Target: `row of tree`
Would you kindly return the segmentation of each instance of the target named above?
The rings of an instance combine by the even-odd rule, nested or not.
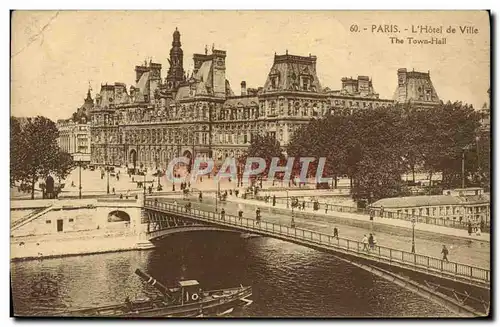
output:
[[[403,183],[401,176],[406,173],[410,173],[414,182],[416,171],[429,173],[431,179],[438,172],[442,174],[442,187],[460,187],[462,182],[462,157],[464,161],[466,185],[480,185],[489,187],[490,138],[487,134],[479,136],[480,116],[473,108],[458,102],[448,103],[429,108],[418,108],[409,104],[354,112],[349,115],[330,115],[320,119],[313,120],[301,127],[293,136],[288,145],[287,156],[326,158],[324,177],[333,177],[336,183],[337,177],[344,176],[351,178],[352,191],[354,199],[367,199],[373,201],[381,198],[401,195]],[[277,141],[264,137],[254,138],[246,155],[257,156],[280,156],[282,152]],[[293,175],[298,175],[301,167],[296,159]],[[313,176],[316,172],[317,159],[310,167],[309,171]]]
[[[10,183],[12,187],[18,182],[22,184],[30,186],[31,194],[31,198],[34,199],[35,187],[38,180],[52,174],[60,179],[64,179],[71,171],[76,166],[71,155],[65,152],[61,151],[57,143],[57,139],[59,134],[56,126],[54,122],[47,118],[42,116],[30,118],[22,118],[10,117]]]

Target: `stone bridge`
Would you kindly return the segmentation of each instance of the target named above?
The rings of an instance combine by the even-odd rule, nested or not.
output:
[[[148,240],[154,243],[158,240],[173,233],[206,230],[214,230],[227,232],[250,233],[270,237],[305,246],[335,255],[340,260],[345,260],[366,270],[374,272],[384,278],[397,283],[408,289],[431,298],[439,294],[440,300],[445,302],[448,308],[451,304],[459,312],[469,312],[476,316],[485,314],[489,309],[490,271],[482,268],[453,262],[446,262],[441,259],[385,247],[377,246],[375,251],[364,251],[361,242],[349,239],[335,237],[331,235],[303,229],[228,215],[221,216],[217,213],[195,209],[188,209],[183,206],[161,202],[157,200],[146,200],[145,205],[145,210],[142,223],[147,226],[145,231]]]

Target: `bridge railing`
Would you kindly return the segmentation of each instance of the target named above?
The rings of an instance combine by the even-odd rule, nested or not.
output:
[[[409,213],[385,210],[382,213],[379,209],[375,209],[375,218],[382,218],[397,219],[409,221],[414,219],[418,223],[432,224],[435,225],[459,229],[468,229],[468,224],[467,220],[463,220],[447,219],[439,217],[426,216],[422,216]],[[370,210],[366,208],[360,208],[335,204],[331,204],[322,202],[318,202],[319,206],[318,211],[326,209],[330,211],[352,213],[367,215],[370,215]],[[291,208],[292,201],[291,196],[289,199],[281,197],[276,199],[276,203],[286,205]],[[313,201],[298,200],[300,208],[304,203],[306,208],[311,209],[315,206]],[[487,220],[484,224],[485,229],[489,229],[490,225]],[[272,203],[272,199],[270,196],[267,201],[268,203]],[[264,197],[258,197],[257,200],[264,200]]]
[[[306,243],[344,250],[348,252],[352,252],[391,264],[402,264],[423,271],[430,271],[454,278],[487,284],[490,284],[490,271],[483,268],[449,261],[445,261],[438,258],[408,252],[378,245],[373,249],[368,249],[368,245],[356,240],[344,238],[305,229],[292,227],[254,219],[247,218],[196,209],[190,209],[185,206],[148,200],[144,203],[146,207],[162,211],[177,213],[209,222],[214,222],[220,225],[237,227],[245,230],[249,232],[255,232],[272,236],[276,236],[287,239],[298,240],[302,243]]]

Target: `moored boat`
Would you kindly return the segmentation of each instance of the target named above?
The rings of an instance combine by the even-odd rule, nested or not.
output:
[[[245,286],[216,290],[206,291],[201,289],[197,280],[188,280],[178,281],[178,288],[167,288],[155,279],[148,275],[137,269],[135,273],[150,285],[155,287],[162,295],[152,299],[148,298],[131,300],[128,297],[123,303],[93,308],[83,309],[52,314],[55,316],[90,317],[121,317],[126,318],[171,317],[214,317],[226,314],[232,312],[234,308],[248,305],[253,302],[247,298],[252,295],[252,288],[249,286]]]

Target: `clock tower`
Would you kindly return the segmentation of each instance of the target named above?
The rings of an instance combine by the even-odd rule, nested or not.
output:
[[[178,88],[179,84],[185,81],[185,74],[183,68],[183,51],[181,47],[180,37],[180,33],[176,27],[176,29],[173,34],[173,38],[172,47],[170,51],[170,55],[169,62],[170,66],[167,75],[166,79],[167,85],[167,89],[172,90]]]

